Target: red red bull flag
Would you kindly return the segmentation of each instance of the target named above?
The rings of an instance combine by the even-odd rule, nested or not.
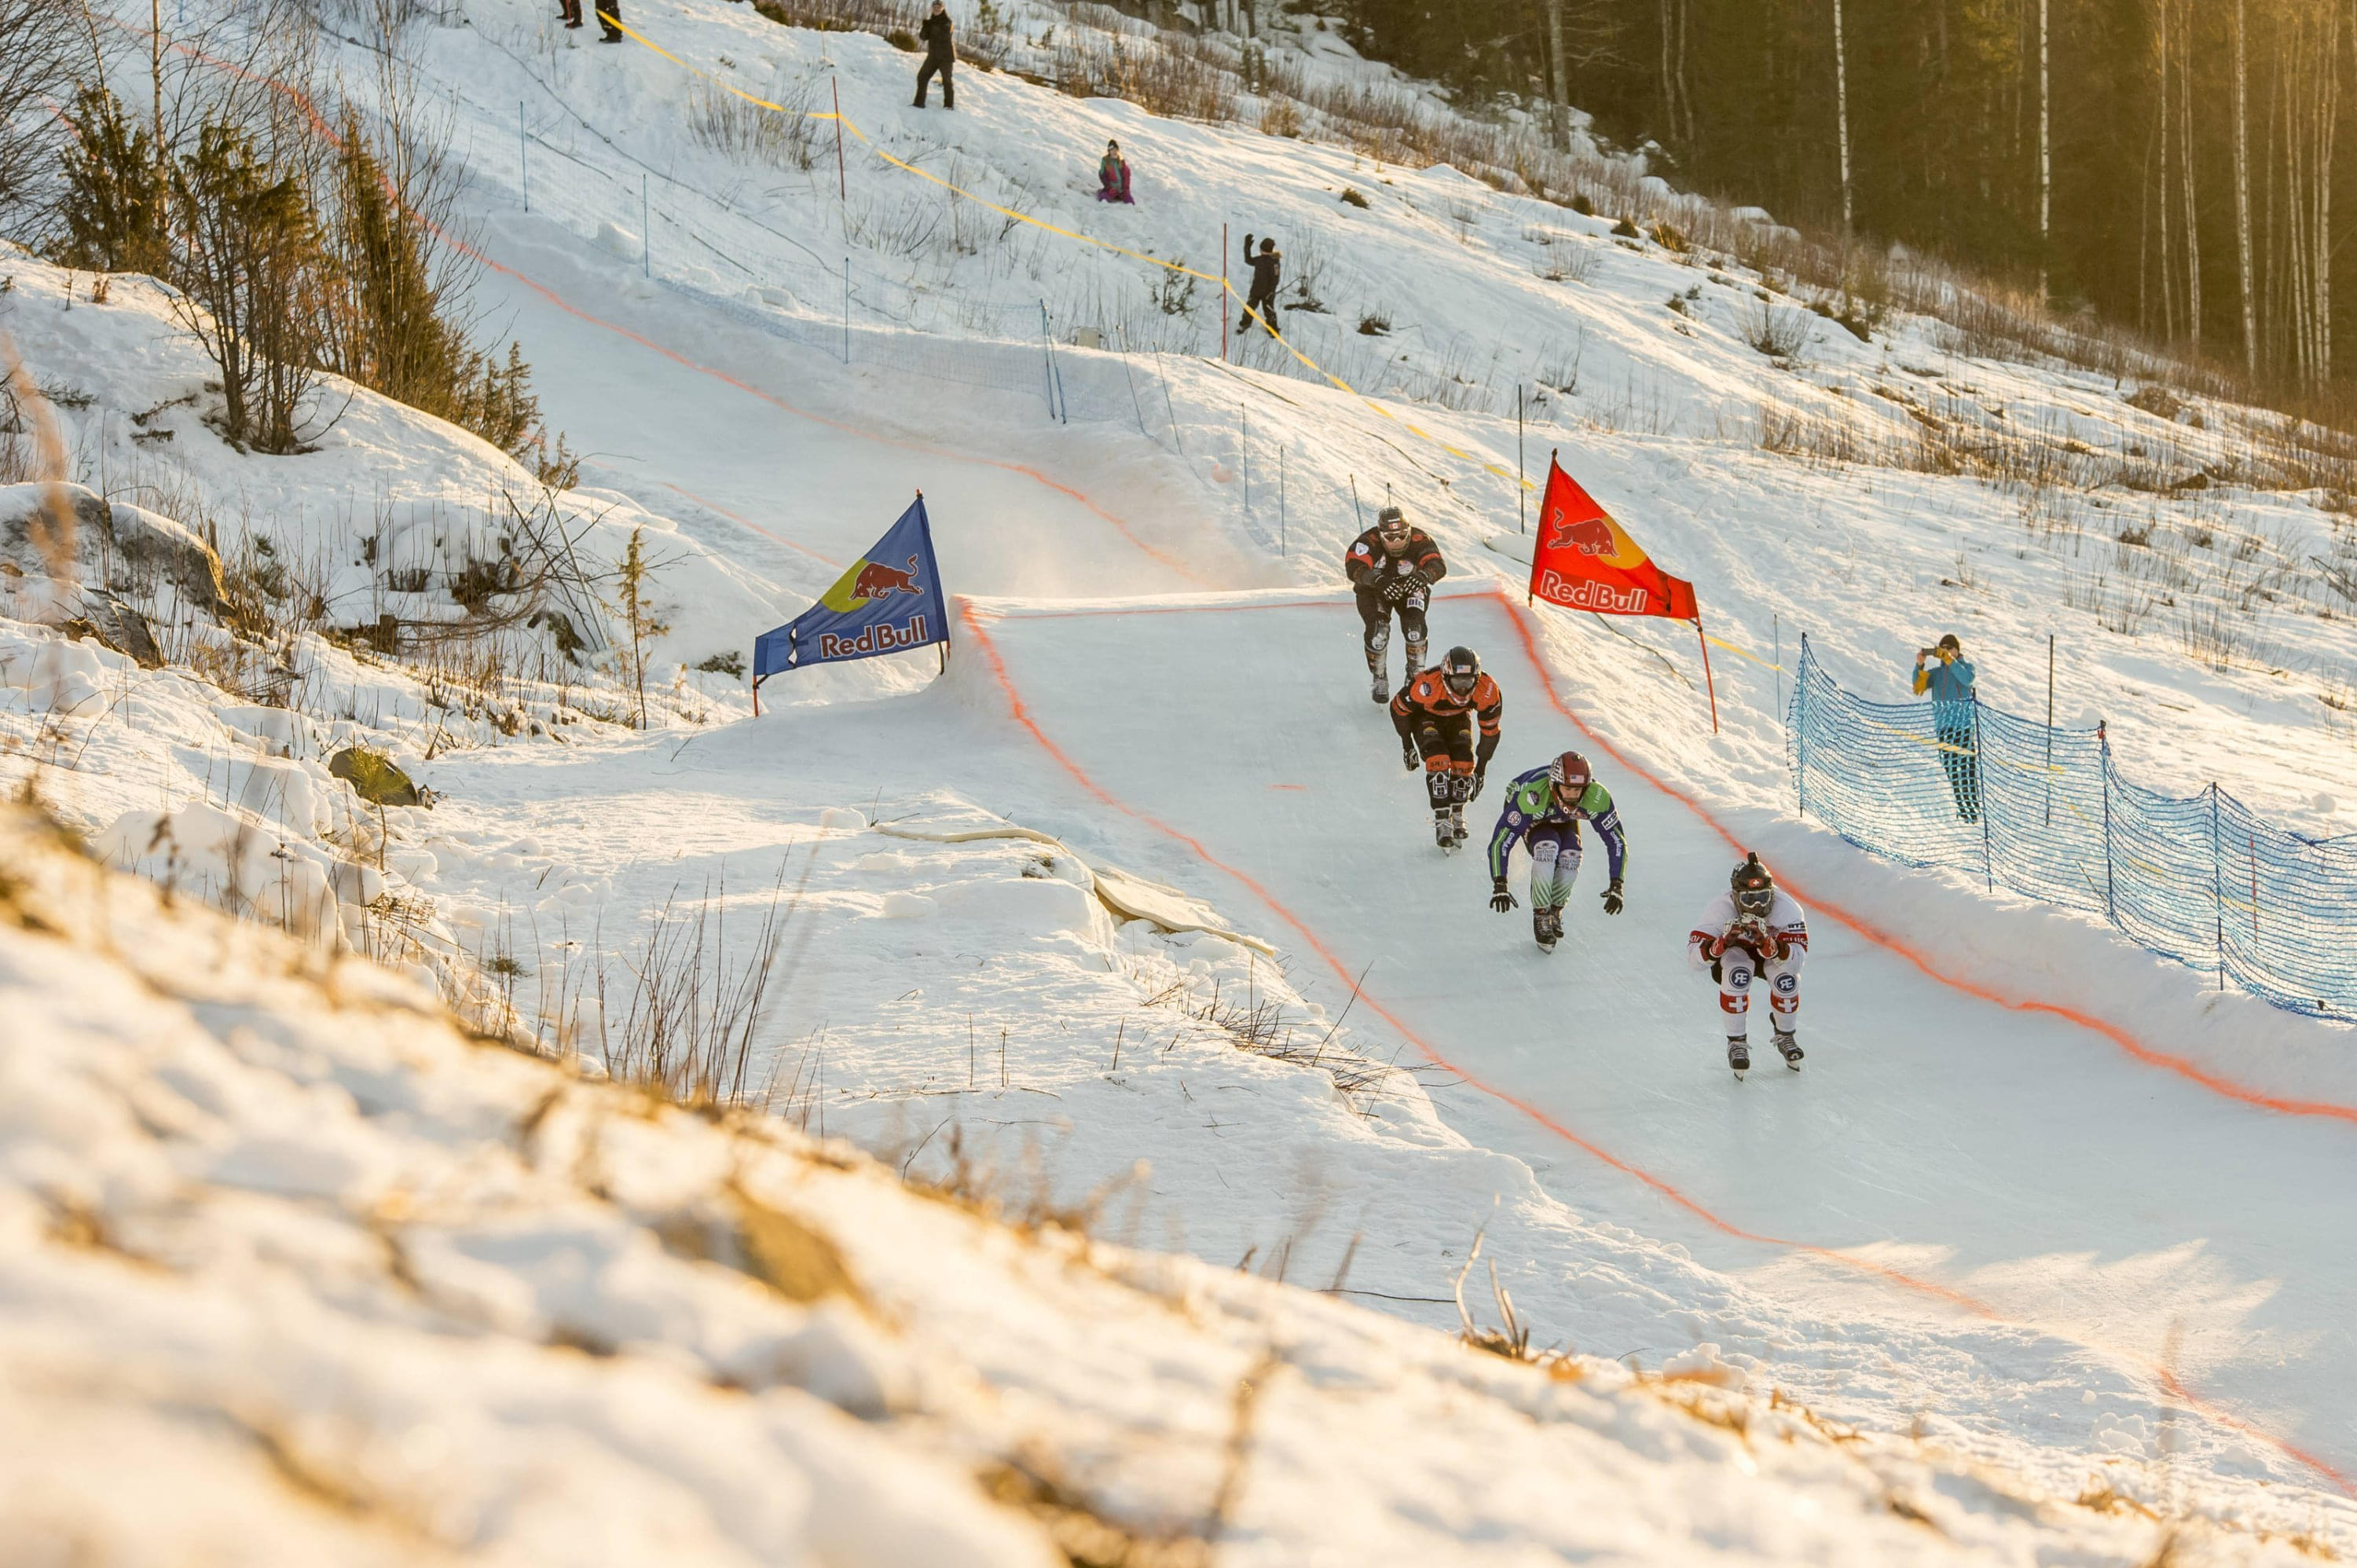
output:
[[[754,690],[771,674],[813,664],[863,659],[951,640],[946,603],[936,565],[925,503],[920,493],[890,530],[799,618],[756,639],[753,662]]]
[[[1551,458],[1549,478],[1541,505],[1530,588],[1533,596],[1566,607],[1609,615],[1651,616],[1698,621],[1698,608],[1692,584],[1662,572],[1612,516]]]

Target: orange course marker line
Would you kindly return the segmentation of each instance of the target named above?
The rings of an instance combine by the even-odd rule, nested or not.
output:
[[[2281,1114],[2357,1122],[2357,1108],[2333,1101],[2298,1100],[2273,1095],[2208,1070],[2184,1058],[2143,1044],[2119,1026],[2075,1008],[2034,998],[2006,994],[1943,969],[1925,953],[1872,922],[1784,879],[1805,903],[1871,943],[1897,956],[1936,983],[2007,1010],[2057,1017],[2102,1036],[2137,1061],[2171,1073],[2223,1098]],[[1555,711],[1624,768],[1683,804],[1739,855],[1749,849],[1690,792],[1657,776],[1589,726],[1556,693],[1537,644],[1529,613],[1501,590],[1493,590],[1515,628],[1523,650]]]
[[[1662,1177],[1583,1136],[1536,1105],[1466,1070],[1440,1053],[1382,1002],[1361,988],[1356,976],[1325,941],[1259,880],[1212,854],[1200,841],[1106,791],[1032,717],[980,615],[962,599],[957,613],[1006,699],[1012,718],[1053,761],[1090,796],[1178,843],[1246,889],[1295,933],[1361,1002],[1416,1048],[1426,1060],[1522,1115],[1608,1166],[1631,1177],[1717,1231],[1733,1238],[1818,1258],[1908,1291],[1952,1305],[1977,1317],[1996,1323],[2009,1323],[1992,1306],[1965,1292],[1825,1246],[1762,1234],[1727,1220]],[[2314,1454],[2220,1409],[2189,1391],[2170,1369],[2133,1353],[2114,1352],[2142,1368],[2174,1398],[2217,1423],[2276,1448],[2326,1478],[2345,1494],[2357,1497],[2357,1483]],[[1534,640],[1518,621],[1528,653],[1544,674]],[[1546,683],[1551,702],[1577,725],[1578,722]],[[1617,750],[1580,725],[1607,752],[1620,759]],[[1678,796],[1707,821],[1708,815],[1682,795]]]
[[[1094,798],[1178,843],[1248,890],[1304,941],[1365,1004],[1416,1048],[1425,1059],[1480,1091],[1508,1105],[1606,1165],[1630,1176],[1717,1230],[1739,1240],[1819,1255],[1993,1319],[1997,1316],[1992,1308],[1964,1294],[1834,1250],[1749,1230],[1720,1217],[1664,1179],[1588,1140],[1531,1102],[1473,1074],[1444,1056],[1380,1001],[1357,986],[1357,979],[1327,942],[1258,879],[1216,856],[1198,839],[1131,805],[1103,789],[1040,727],[1026,705],[980,616],[962,600],[958,613],[1008,701],[1014,720],[1063,770]]]

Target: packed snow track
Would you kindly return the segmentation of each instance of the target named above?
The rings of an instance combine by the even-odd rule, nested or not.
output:
[[[2071,1337],[2152,1373],[2346,1477],[2357,1471],[2357,1344],[2346,1317],[2357,1258],[2317,1240],[2357,1230],[2345,1177],[2357,1140],[2349,1125],[2241,1104],[2144,1064],[2070,1022],[2011,1012],[1945,984],[1828,919],[1814,920],[1801,1023],[1808,1071],[1727,1073],[1714,990],[1684,963],[1687,926],[1733,864],[1727,839],[1692,808],[1614,765],[1556,710],[1506,601],[1493,591],[1446,595],[1434,611],[1435,646],[1474,645],[1507,692],[1505,735],[1469,853],[1446,858],[1432,848],[1420,779],[1405,776],[1387,717],[1369,702],[1347,596],[1233,596],[1189,604],[984,609],[971,618],[1071,793],[1103,790],[1161,841],[1151,867],[1253,918],[1263,904],[1285,944],[1331,968],[1336,1004],[1363,970],[1362,1002],[1462,1081],[1437,1097],[1469,1139],[1523,1155],[1580,1210],[1685,1245],[1717,1268],[1779,1275],[1812,1295],[1879,1294],[1887,1309],[1978,1314]],[[1492,915],[1480,854],[1502,779],[1572,746],[1587,749],[1620,809],[1631,843],[1626,913],[1603,916],[1601,855],[1592,837],[1558,951],[1537,950],[1525,910]]]

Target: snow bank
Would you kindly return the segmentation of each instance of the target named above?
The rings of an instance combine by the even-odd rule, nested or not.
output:
[[[2014,1563],[2064,1552],[2084,1562],[2144,1562],[2164,1536],[2205,1563],[2297,1562],[2296,1549],[2221,1523],[2168,1520],[2051,1495],[1913,1441],[1824,1430],[1803,1412],[1744,1397],[1712,1362],[1641,1383],[1607,1362],[1522,1367],[1311,1294],[1047,1228],[1020,1230],[911,1192],[864,1157],[767,1122],[706,1122],[457,1035],[426,997],[362,965],[329,964],[78,861],[36,819],[0,816],[0,1530],[27,1559],[748,1563],[1046,1565],[1076,1550],[1218,1552],[1222,1562],[1491,1563],[1564,1555],[1643,1562]]]

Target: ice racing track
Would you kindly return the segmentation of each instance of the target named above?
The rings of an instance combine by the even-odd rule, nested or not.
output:
[[[1723,1069],[1712,992],[1684,963],[1686,924],[1732,863],[1728,838],[1698,810],[1615,762],[1559,703],[1518,607],[1493,590],[1451,595],[1436,615],[1437,639],[1481,648],[1509,695],[1501,769],[1518,771],[1570,745],[1588,749],[1627,822],[1631,848],[1627,913],[1602,916],[1600,862],[1583,872],[1557,953],[1537,951],[1524,914],[1492,915],[1479,854],[1495,795],[1476,805],[1477,842],[1455,859],[1431,849],[1418,781],[1404,776],[1392,728],[1367,699],[1346,598],[1275,595],[1084,606],[970,605],[963,657],[985,660],[1010,717],[1047,753],[1060,792],[1134,818],[1167,852],[1157,866],[1210,897],[1335,976],[1330,999],[1365,974],[1359,1002],[1439,1069],[1438,1102],[1467,1137],[1527,1158],[1556,1195],[1585,1211],[1678,1242],[1728,1272],[1783,1273],[1813,1295],[1875,1290],[1896,1305],[2062,1333],[2135,1365],[2209,1415],[2265,1437],[2347,1491],[2357,1470],[2357,1335],[2346,1319],[2357,1257],[2324,1239],[2349,1233],[2347,1176],[2357,1133],[2344,1119],[2243,1102],[2139,1058],[2064,1015],[1999,1006],[1832,919],[1814,919],[1802,1030],[1811,1056],[1804,1075],[1761,1069],[1739,1085]],[[2155,1289],[2154,1258],[2172,1258],[2208,1284]]]
[[[1072,489],[1030,470],[929,446],[891,473],[824,460],[840,429],[758,386],[759,353],[740,349],[719,371],[583,310],[535,282],[511,300],[527,325],[568,311],[664,357],[607,356],[596,338],[541,332],[553,380],[580,393],[575,424],[619,448],[697,454],[689,487],[767,541],[732,530],[725,548],[849,556],[909,482],[948,492],[992,526],[943,533],[942,567],[953,584],[1025,597],[967,601],[949,679],[927,695],[802,706],[699,740],[694,768],[820,771],[855,790],[948,788],[1200,895],[1283,947],[1332,1013],[1364,974],[1353,1026],[1373,1018],[1442,1069],[1426,1075],[1443,1115],[1469,1141],[1526,1161],[1549,1192],[1589,1218],[1685,1248],[1701,1262],[1791,1299],[1885,1318],[1985,1325],[1975,1355],[2018,1338],[2023,1380],[2051,1362],[2035,1342],[2077,1344],[2357,1494],[2357,1252],[2341,1240],[2357,1230],[2357,1128],[2346,1109],[2263,1102],[2147,1055],[2125,1036],[2029,998],[1992,999],[1942,979],[1936,961],[1816,914],[1802,1025],[1808,1070],[1728,1078],[1709,989],[1684,966],[1686,924],[1733,863],[1731,842],[1707,816],[1586,736],[1518,611],[1493,585],[1452,586],[1435,616],[1436,640],[1477,646],[1507,689],[1502,770],[1519,771],[1571,745],[1589,751],[1631,834],[1628,910],[1608,921],[1592,867],[1574,893],[1564,946],[1541,956],[1523,914],[1493,916],[1476,854],[1440,858],[1389,725],[1367,700],[1354,613],[1344,593],[1189,594],[1189,583],[1237,580],[1232,559],[1197,574]],[[791,522],[774,502],[778,463],[802,471]],[[1207,543],[1166,526],[1152,538],[1191,555]],[[714,380],[753,398],[698,395]],[[532,249],[534,263],[563,270],[565,255]],[[1485,837],[1491,793],[1470,814]]]

